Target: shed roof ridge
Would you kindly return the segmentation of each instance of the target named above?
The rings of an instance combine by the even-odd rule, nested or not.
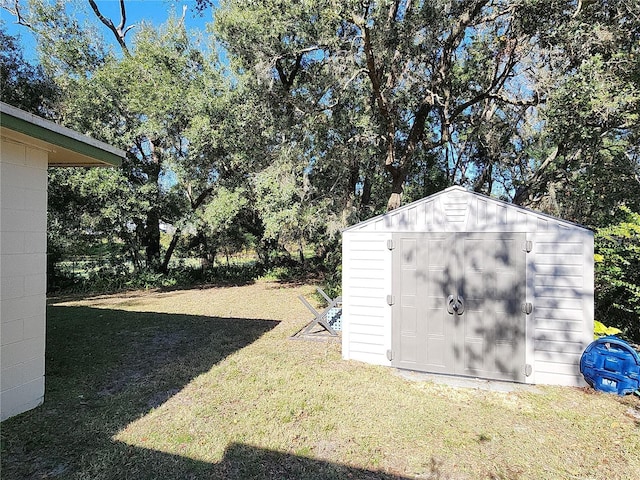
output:
[[[392,216],[415,207],[421,204],[427,203],[455,192],[463,193],[468,198],[474,197],[513,209],[522,211],[528,214],[563,225],[582,229],[588,231],[592,230],[579,224],[541,212],[534,210],[509,202],[480,193],[470,191],[459,185],[453,185],[433,194],[414,201],[398,208],[373,217],[343,229],[343,232],[360,229],[368,225],[376,222],[387,216]]]

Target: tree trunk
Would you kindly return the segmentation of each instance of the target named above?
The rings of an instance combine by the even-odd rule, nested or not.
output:
[[[372,185],[372,181],[370,173],[366,173],[364,179],[361,199],[360,206],[360,210],[363,211],[370,206],[371,202]]]
[[[402,169],[395,169],[391,172],[392,174],[392,192],[389,198],[387,205],[387,211],[393,210],[401,206],[402,200],[402,196],[404,183],[406,175]]]
[[[160,231],[159,226],[160,218],[158,208],[152,207],[147,214],[145,233],[145,248],[147,267],[155,271],[160,271]]]
[[[180,235],[181,230],[178,228],[174,233],[173,237],[167,250],[165,253],[164,259],[160,269],[163,274],[168,274],[168,266],[178,242]]]
[[[147,169],[148,183],[156,188],[151,201],[151,207],[147,213],[145,228],[145,232],[144,245],[146,245],[146,255],[147,267],[155,271],[160,271],[161,264],[160,259],[161,248],[160,243],[160,202],[159,179],[161,167],[160,149],[156,147],[155,142],[149,141],[150,145],[152,162]]]

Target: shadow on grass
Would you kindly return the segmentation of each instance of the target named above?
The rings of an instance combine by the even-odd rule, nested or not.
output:
[[[83,479],[340,479],[345,478],[391,480],[401,477],[241,444],[230,444],[220,462],[210,463],[113,441],[114,435],[173,396],[197,376],[207,371],[233,353],[253,342],[277,325],[276,321],[133,312],[83,307],[49,306],[47,313],[46,392],[43,406],[3,422],[1,430],[2,446],[2,479]]]
[[[41,407],[3,422],[1,430],[2,448],[2,478],[71,478],[81,462],[91,464],[91,459],[124,454],[111,439],[121,429],[171,398],[192,380],[238,350],[250,344],[277,325],[277,321],[134,312],[73,306],[48,306],[47,312],[46,375],[45,403]]]
[[[122,474],[116,478],[154,479],[187,479],[192,480],[209,479],[242,480],[323,480],[327,479],[380,480],[401,480],[409,478],[377,471],[373,471],[260,448],[244,444],[230,444],[226,450],[223,459],[218,463],[209,463],[156,451],[121,445],[117,446],[121,451],[121,459],[115,467]],[[440,476],[437,470],[432,470],[432,476],[427,477],[434,480],[444,478]]]

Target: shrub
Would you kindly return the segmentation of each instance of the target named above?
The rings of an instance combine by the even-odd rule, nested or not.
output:
[[[598,229],[595,236],[595,275],[596,317],[610,325],[621,329],[626,336],[637,342],[640,341],[640,215],[623,206],[620,210],[621,220],[610,226]]]

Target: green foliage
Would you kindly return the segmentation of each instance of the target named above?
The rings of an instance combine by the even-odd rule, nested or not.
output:
[[[3,35],[3,92],[31,99],[45,90],[37,83],[48,75],[55,80],[56,104],[49,107],[66,125],[127,150],[128,157],[121,172],[52,174],[50,182],[51,260],[109,242],[113,245],[109,268],[131,271],[142,279],[148,272],[151,284],[185,273],[173,257],[202,259],[207,272],[219,257],[247,249],[256,250],[261,268],[295,272],[312,268],[326,275],[327,289],[338,292],[340,262],[339,233],[344,227],[456,184],[597,228],[607,224],[619,205],[640,210],[640,135],[639,2],[577,2],[573,0],[374,2],[319,0],[224,0],[215,9],[215,21],[199,43],[176,16],[159,27],[142,23],[118,40],[122,50],[115,53],[99,32],[109,33],[84,2],[76,1],[72,10],[63,1],[22,0],[20,22],[35,32],[43,70],[30,69],[20,57],[15,40]],[[631,254],[603,236],[598,239],[604,261],[598,268],[600,319],[615,325],[635,323],[636,307],[627,299],[635,297]],[[198,0],[195,8],[201,12],[213,2]],[[159,225],[171,226],[163,237]]]
[[[10,35],[5,32],[3,23],[0,23],[0,99],[4,102],[35,114],[46,117],[51,114],[51,106],[55,101],[59,92],[53,80],[46,75],[42,67],[38,65],[34,66],[25,60],[19,45],[19,38]]]
[[[640,341],[640,214],[636,213],[625,207],[620,207],[617,223],[601,228],[597,231],[595,239],[596,249],[595,261],[596,277],[596,316],[609,324],[619,328],[629,337],[636,341]]]
[[[574,221],[594,227],[609,224],[609,218],[620,204],[626,204],[636,212],[640,207],[639,182],[640,162],[637,146],[640,106],[639,45],[636,38],[640,30],[638,2],[580,2],[577,9],[570,15],[568,2],[526,1],[521,21],[523,30],[530,34],[535,31],[538,50],[536,65],[541,74],[536,80],[536,87],[545,101],[537,110],[538,129],[531,134],[530,148],[543,152],[536,156],[536,169],[517,182],[523,182],[521,191],[526,193],[526,201],[520,196],[521,202]]]

